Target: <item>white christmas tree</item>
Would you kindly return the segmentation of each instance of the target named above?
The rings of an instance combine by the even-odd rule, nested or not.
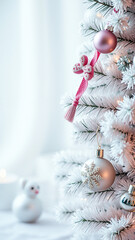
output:
[[[82,143],[87,143],[88,150],[78,151],[68,151],[57,154],[58,171],[57,175],[64,188],[64,196],[63,203],[60,204],[59,215],[60,219],[68,220],[75,228],[74,240],[100,240],[135,240],[135,215],[131,211],[135,210],[135,203],[128,202],[132,209],[130,212],[120,206],[120,199],[123,194],[128,192],[129,186],[135,184],[135,88],[135,60],[134,56],[135,48],[135,0],[85,0],[87,7],[81,27],[84,40],[80,48],[80,56],[86,55],[90,62],[96,49],[92,41],[98,32],[107,28],[113,32],[117,38],[117,47],[111,52],[107,54],[101,54],[97,62],[94,67],[94,76],[88,83],[88,88],[80,99],[79,103],[76,109],[76,115],[73,123],[74,127],[74,137],[77,142]],[[100,142],[105,154],[104,158],[108,160],[113,166],[115,170],[115,181],[110,187],[104,190],[98,191],[92,189],[93,185],[97,187],[103,180],[99,172],[100,168],[93,161],[94,157],[92,155],[97,145],[97,136],[100,136]],[[66,110],[72,103],[74,96],[66,96],[63,101]],[[89,159],[91,163],[90,167],[87,163]],[[134,194],[131,196],[134,201]],[[82,168],[86,169],[82,173]]]

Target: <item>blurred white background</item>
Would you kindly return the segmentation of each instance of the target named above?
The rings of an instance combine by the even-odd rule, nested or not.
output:
[[[67,123],[63,117],[64,113],[60,105],[60,98],[64,93],[73,89],[73,86],[78,86],[74,78],[72,71],[72,67],[78,58],[77,47],[81,42],[80,23],[83,16],[83,5],[82,0],[0,0],[0,94],[0,168],[4,168],[8,171],[13,172],[20,176],[34,176],[42,179],[50,189],[53,184],[52,191],[54,191],[54,180],[52,176],[53,168],[51,156],[57,151],[72,147],[73,143],[71,139],[72,131],[71,124]]]

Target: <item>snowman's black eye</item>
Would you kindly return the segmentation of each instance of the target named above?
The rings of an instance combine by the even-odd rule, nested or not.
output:
[[[38,187],[37,185],[37,189],[40,189],[39,185]]]
[[[31,187],[31,190],[34,190],[34,187]]]

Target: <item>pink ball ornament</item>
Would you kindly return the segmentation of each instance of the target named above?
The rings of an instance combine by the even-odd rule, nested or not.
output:
[[[99,32],[95,35],[94,40],[94,45],[97,51],[101,53],[109,53],[113,51],[116,47],[117,43],[117,39],[115,35],[113,34],[114,33],[108,30],[103,30]]]

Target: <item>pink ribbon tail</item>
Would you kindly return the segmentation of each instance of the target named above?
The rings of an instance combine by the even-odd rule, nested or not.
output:
[[[69,122],[73,122],[76,110],[77,105],[76,107],[74,104],[70,106],[66,114],[65,115],[65,119],[69,121]]]
[[[100,51],[99,53],[96,49],[96,51],[93,58],[92,59],[90,63],[90,64],[93,68],[96,63],[100,55]]]
[[[77,106],[78,106],[79,102],[79,100],[87,88],[88,84],[88,80],[84,80],[86,79],[83,77],[82,81],[76,94],[75,99],[73,103],[69,108],[66,114],[65,115],[65,119],[69,121],[69,122],[73,122]],[[100,53],[96,50],[95,54],[93,58],[90,63],[91,67],[92,65],[92,70],[90,74],[90,78],[89,80],[91,80],[93,78],[94,74],[94,70],[93,68],[98,59],[100,55]]]
[[[78,106],[79,100],[82,95],[85,91],[88,85],[88,81],[83,78],[78,90],[76,94],[75,99],[73,103],[69,108],[65,116],[65,119],[69,121],[69,122],[73,122],[73,121],[75,114],[77,106]]]

